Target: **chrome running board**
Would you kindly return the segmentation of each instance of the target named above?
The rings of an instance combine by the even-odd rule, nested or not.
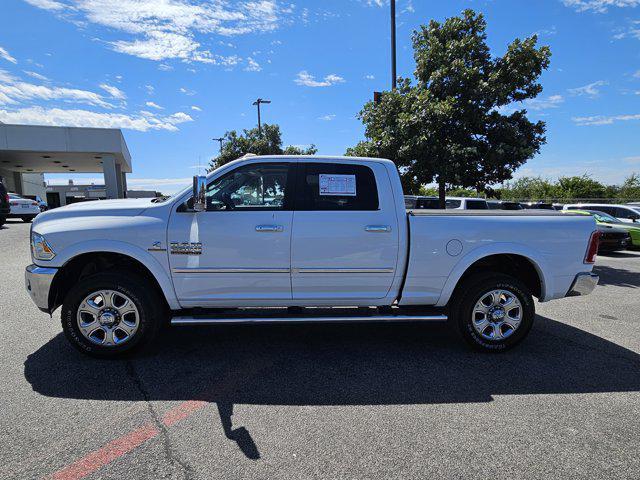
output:
[[[378,322],[418,322],[427,321],[444,322],[449,318],[445,315],[437,314],[435,315],[377,315],[331,316],[235,316],[231,315],[227,316],[176,316],[171,319],[171,325],[179,326],[198,325],[243,324],[259,323],[263,324],[282,323],[329,323]]]

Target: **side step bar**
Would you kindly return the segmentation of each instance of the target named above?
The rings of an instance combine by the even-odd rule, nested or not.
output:
[[[287,323],[329,323],[378,322],[401,322],[428,321],[443,322],[448,320],[447,315],[439,314],[432,315],[376,315],[360,316],[356,315],[352,316],[282,316],[278,317],[262,316],[245,317],[239,316],[176,316],[171,319],[171,325],[179,326],[198,325],[241,324],[262,323],[260,324]]]

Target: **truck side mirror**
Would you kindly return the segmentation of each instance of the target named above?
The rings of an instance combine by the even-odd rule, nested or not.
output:
[[[207,188],[206,176],[193,176],[193,210],[197,212],[201,212],[206,210],[206,186]]]

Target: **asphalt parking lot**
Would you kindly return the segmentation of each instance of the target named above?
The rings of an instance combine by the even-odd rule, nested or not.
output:
[[[52,319],[35,308],[23,287],[23,268],[29,263],[28,224],[10,220],[0,231],[0,303],[2,380],[0,384],[0,479],[54,478],[58,479],[257,478],[521,478],[640,478],[640,253],[624,253],[599,257],[596,269],[602,284],[592,295],[537,305],[538,317],[529,338],[515,350],[501,355],[478,354],[467,349],[441,324],[386,325],[210,327],[170,329],[150,352],[127,360],[98,361],[79,354],[63,340],[57,311]]]

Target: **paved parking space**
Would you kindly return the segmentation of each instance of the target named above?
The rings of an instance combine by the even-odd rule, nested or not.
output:
[[[57,311],[52,320],[35,308],[23,288],[23,269],[29,262],[28,225],[10,221],[0,232],[0,363],[2,369],[0,431],[0,478],[116,479],[199,478],[532,478],[640,478],[640,253],[627,253],[598,258],[597,268],[603,284],[590,296],[537,305],[538,317],[529,338],[517,349],[499,356],[470,352],[441,325],[274,326],[185,328],[168,330],[150,353],[126,360],[100,361],[77,354],[62,337]]]

